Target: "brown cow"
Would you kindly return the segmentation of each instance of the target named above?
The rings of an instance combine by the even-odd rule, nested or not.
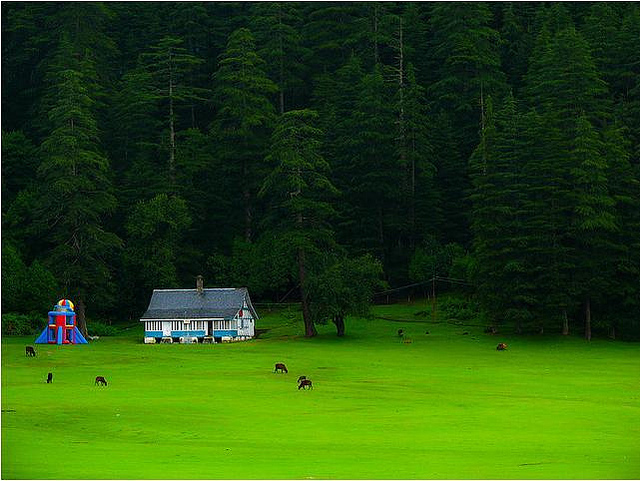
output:
[[[102,376],[97,376],[95,379],[95,385],[100,385],[107,386],[107,382],[105,378]]]
[[[34,348],[31,346],[26,346],[25,350],[27,358],[28,357],[34,357],[36,356],[36,352]]]
[[[498,350],[506,350],[507,348],[507,344],[505,343],[499,343],[496,348]]]
[[[288,371],[284,363],[277,363],[276,362],[274,371],[275,373],[279,372],[288,373]]]
[[[303,389],[313,389],[312,381],[308,379],[304,379],[299,383],[298,390]]]

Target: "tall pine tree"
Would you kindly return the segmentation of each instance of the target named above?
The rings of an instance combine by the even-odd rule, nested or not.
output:
[[[217,110],[216,117],[211,129],[211,134],[217,147],[216,154],[221,163],[220,171],[224,173],[223,186],[231,191],[238,192],[241,204],[232,206],[232,210],[242,222],[232,228],[240,228],[246,241],[250,241],[254,235],[255,197],[260,184],[267,172],[264,163],[264,158],[268,145],[269,136],[275,119],[275,110],[269,98],[278,88],[266,75],[264,62],[257,54],[253,36],[248,29],[241,28],[231,34],[225,51],[220,58],[219,68],[215,74],[214,99]]]
[[[42,232],[51,248],[46,260],[49,266],[55,266],[58,277],[65,288],[65,294],[75,300],[78,307],[78,326],[86,335],[85,306],[91,302],[102,303],[107,301],[111,283],[112,273],[109,260],[120,245],[120,240],[104,228],[105,216],[115,209],[115,198],[111,191],[109,176],[109,163],[100,147],[98,126],[95,117],[96,103],[89,88],[92,76],[91,63],[77,60],[68,40],[63,37],[54,60],[50,65],[49,77],[52,81],[49,94],[55,101],[48,115],[51,131],[41,146],[43,159],[38,171],[39,178],[48,188],[40,209],[40,224]]]
[[[316,127],[318,114],[310,110],[288,111],[281,116],[272,136],[271,146],[266,160],[273,166],[271,173],[267,176],[259,194],[266,198],[271,208],[266,222],[269,234],[274,236],[291,249],[290,255],[296,259],[298,270],[297,280],[300,287],[305,336],[312,337],[318,334],[311,314],[307,287],[309,266],[318,255],[330,248],[333,244],[333,232],[328,221],[334,212],[329,199],[338,192],[329,179],[329,164],[322,158],[320,146],[322,132]]]

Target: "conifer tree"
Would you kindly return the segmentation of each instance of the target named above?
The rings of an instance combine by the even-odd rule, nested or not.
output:
[[[360,85],[360,91],[352,119],[354,123],[351,141],[351,167],[350,184],[346,198],[351,210],[350,215],[353,227],[349,234],[355,245],[366,252],[374,253],[384,261],[386,245],[392,244],[391,239],[397,239],[399,218],[392,215],[398,206],[400,194],[398,188],[402,184],[404,172],[395,155],[394,132],[391,127],[396,120],[392,92],[384,80],[380,66],[376,66],[372,73],[364,76]]]
[[[302,22],[299,6],[291,3],[273,2],[256,3],[252,10],[251,31],[255,34],[256,42],[260,47],[256,53],[265,61],[265,68],[271,80],[275,82],[278,87],[278,112],[281,114],[290,109],[295,108],[304,90],[304,61],[310,52],[302,46],[302,39],[299,29]]]
[[[434,159],[435,155],[430,138],[432,127],[427,111],[426,94],[425,90],[417,81],[413,64],[409,63],[407,67],[406,82],[402,87],[404,91],[402,98],[402,117],[398,119],[398,125],[403,124],[398,146],[400,160],[406,170],[406,184],[408,188],[406,196],[408,207],[405,211],[398,214],[407,217],[408,230],[406,235],[412,248],[419,243],[421,237],[427,234],[432,235],[436,225],[441,221],[439,213],[439,198],[434,181],[435,173]]]
[[[501,4],[502,10],[502,23],[500,31],[501,43],[501,64],[509,84],[514,91],[518,94],[522,87],[535,37],[533,30],[533,20],[527,16],[527,11],[523,12],[521,6],[514,2],[509,2]]]
[[[599,298],[601,293],[605,290],[614,272],[615,262],[610,254],[608,233],[617,229],[614,210],[615,201],[609,192],[607,177],[609,170],[605,158],[602,154],[602,144],[597,133],[586,117],[582,115],[577,119],[574,146],[571,153],[573,168],[571,172],[574,184],[574,213],[572,234],[577,244],[575,265],[576,271],[574,280],[576,293],[583,300],[585,317],[585,339],[591,340],[591,307],[593,298]]]
[[[606,307],[600,308],[601,313],[607,315],[611,337],[630,337],[630,333],[638,328],[635,314],[640,307],[640,291],[637,286],[640,275],[640,168],[630,162],[631,157],[629,153],[630,143],[626,141],[620,127],[614,125],[603,132],[604,156],[608,167],[607,184],[610,194],[615,201],[615,221],[616,229],[611,232],[606,246],[610,253],[603,261],[608,261],[607,271],[616,270],[611,275],[606,291],[601,294],[606,301]],[[611,305],[618,306],[612,312]]]
[[[83,82],[91,92],[91,96],[94,102],[94,115],[99,125],[104,125],[106,120],[106,106],[111,88],[111,84],[115,77],[115,59],[118,54],[117,48],[107,29],[112,16],[111,8],[102,2],[70,2],[61,4],[55,9],[53,14],[47,17],[41,34],[46,38],[41,41],[50,42],[51,53],[58,51],[61,41],[67,43],[67,55],[71,55],[85,66],[83,70]],[[35,105],[40,115],[36,116],[34,124],[40,135],[47,136],[52,127],[48,122],[48,114],[58,100],[51,97],[51,91],[45,88]],[[53,54],[45,56],[37,67],[43,75],[45,85],[49,85],[57,80],[48,78],[59,66],[60,59]]]
[[[114,98],[111,111],[114,121],[113,134],[114,144],[110,147],[114,171],[117,175],[119,197],[125,211],[141,198],[150,198],[157,193],[166,190],[169,184],[168,169],[158,168],[159,161],[166,158],[166,150],[162,148],[157,133],[163,131],[163,122],[158,112],[158,106],[153,94],[153,82],[151,74],[140,65],[126,72],[118,83],[118,88]]]
[[[10,206],[17,196],[19,192],[31,185],[35,176],[38,163],[37,149],[30,140],[26,137],[22,131],[8,132],[2,131],[2,213],[6,213]]]
[[[178,253],[184,250],[183,241],[185,231],[191,223],[186,202],[177,196],[169,196],[163,193],[158,195],[147,201],[141,201],[134,206],[126,220],[127,246],[123,260],[126,276],[127,292],[133,307],[140,309],[144,307],[142,299],[147,299],[153,289],[159,287],[178,287]]]
[[[333,232],[329,223],[334,210],[328,200],[338,192],[329,179],[329,165],[321,155],[320,145],[322,133],[316,126],[318,119],[317,113],[310,110],[288,111],[281,116],[274,130],[267,160],[274,167],[266,178],[260,191],[261,196],[267,198],[270,205],[269,216],[267,220],[268,231],[291,249],[290,255],[297,261],[297,281],[300,287],[305,336],[313,338],[317,333],[310,309],[307,287],[309,266],[313,261],[313,257],[330,248],[333,244]]]
[[[359,17],[358,12],[363,6],[347,2],[340,2],[312,3],[304,3],[303,12],[303,17],[306,21],[303,27],[303,45],[311,50],[307,63],[310,70],[317,75],[330,74],[334,72],[343,65],[353,53],[350,42],[353,38],[354,27]]]
[[[216,118],[211,129],[211,135],[217,147],[217,155],[221,162],[221,171],[226,175],[227,188],[240,192],[241,204],[240,209],[236,210],[238,218],[243,218],[242,232],[245,240],[250,241],[254,234],[255,196],[261,182],[267,173],[263,162],[275,116],[275,110],[270,101],[271,95],[277,91],[277,87],[266,75],[264,62],[257,53],[252,33],[247,29],[241,28],[231,34],[225,51],[221,57],[218,69],[214,76],[215,83],[214,98],[217,109]]]
[[[467,239],[468,222],[462,213],[467,207],[464,201],[469,188],[467,165],[468,159],[478,142],[478,133],[481,129],[486,110],[486,99],[489,95],[496,99],[501,98],[505,91],[505,83],[500,64],[499,33],[491,27],[492,14],[486,3],[437,3],[432,6],[429,22],[430,42],[433,53],[431,66],[435,75],[428,95],[434,99],[436,113],[450,118],[451,135],[461,152],[457,158],[440,151],[436,164],[442,181],[441,186],[444,214],[447,220],[445,234],[449,240],[464,243]]]
[[[522,248],[526,243],[523,225],[525,212],[523,195],[526,191],[526,180],[523,175],[523,146],[520,132],[522,120],[513,97],[510,93],[494,116],[491,99],[488,104],[485,128],[481,134],[481,141],[470,161],[471,174],[474,188],[470,197],[473,206],[472,215],[472,230],[474,234],[474,251],[478,265],[477,286],[485,309],[496,323],[513,323],[518,331],[530,327],[533,320],[533,294],[535,290],[530,279],[530,266]]]
[[[48,119],[52,129],[41,146],[43,159],[38,171],[39,179],[49,187],[39,211],[42,234],[52,247],[46,259],[49,266],[55,266],[58,277],[68,296],[77,301],[79,328],[86,334],[84,308],[88,302],[106,302],[111,284],[111,269],[107,260],[120,245],[120,240],[104,228],[105,216],[114,210],[116,202],[111,190],[109,178],[109,163],[99,145],[99,132],[95,117],[95,102],[85,81],[92,78],[91,63],[79,61],[72,55],[71,44],[63,37],[48,76],[52,80],[49,95],[55,102],[49,112]]]
[[[177,106],[182,102],[203,101],[206,90],[187,84],[188,74],[194,67],[202,63],[201,59],[188,53],[184,47],[182,39],[167,36],[150,48],[150,52],[141,54],[142,64],[151,81],[151,88],[147,91],[151,99],[161,104],[164,109],[165,125],[169,137],[162,143],[166,145],[167,157],[166,169],[168,173],[171,192],[175,192],[176,172],[176,133],[178,129]]]
[[[619,82],[621,97],[620,116],[626,126],[626,133],[630,143],[630,160],[635,166],[640,166],[640,6],[630,4],[630,10],[623,20],[621,30],[619,34],[619,49],[622,65],[619,72]]]
[[[548,239],[553,249],[536,265],[540,267],[540,282],[549,287],[548,294],[541,303],[549,312],[553,312],[555,303],[561,309],[563,318],[567,310],[575,305],[581,296],[585,308],[586,336],[590,338],[589,322],[590,318],[589,299],[584,297],[584,275],[579,272],[585,260],[579,258],[584,249],[580,242],[588,242],[592,246],[603,243],[607,230],[613,228],[611,207],[613,202],[606,188],[608,168],[602,156],[601,133],[611,115],[610,105],[606,97],[606,86],[599,76],[587,44],[573,26],[559,30],[552,36],[544,29],[537,44],[549,39],[538,61],[532,64],[527,77],[527,89],[531,103],[540,113],[543,131],[533,135],[546,139],[546,145],[538,159],[531,163],[531,175],[535,182],[547,178],[546,186],[539,185],[539,193],[548,192],[545,220],[537,224],[537,235]],[[528,198],[535,199],[533,190]],[[540,246],[540,251],[545,252],[544,246]]]

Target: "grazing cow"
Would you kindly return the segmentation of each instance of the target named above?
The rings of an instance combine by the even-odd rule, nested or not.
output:
[[[95,385],[100,385],[107,386],[107,382],[105,378],[102,376],[97,376],[95,379]]]
[[[403,329],[399,329],[397,332],[397,333],[399,337],[403,337],[404,335],[404,331]]]
[[[288,371],[284,363],[276,363],[275,366],[274,372],[277,373],[277,372],[288,373]]]
[[[498,350],[506,350],[507,348],[507,344],[505,343],[499,343],[496,348]]]
[[[26,352],[26,356],[29,357],[34,357],[36,356],[36,352],[34,348],[31,346],[26,346],[25,350]]]
[[[300,375],[297,381],[299,383],[303,380],[307,379],[305,375],[301,375],[301,377]]]
[[[312,381],[308,379],[304,379],[300,381],[298,388],[299,390],[302,389],[313,389]]]
[[[53,374],[50,372],[49,372],[47,377],[47,381],[45,382],[49,383],[52,383]]]

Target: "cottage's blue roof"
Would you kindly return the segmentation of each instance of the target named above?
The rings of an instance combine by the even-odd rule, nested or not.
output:
[[[159,319],[194,319],[213,318],[232,319],[244,305],[245,300],[251,313],[255,319],[259,318],[252,305],[247,288],[205,288],[201,294],[195,289],[154,289],[147,311],[141,316],[141,321]]]

